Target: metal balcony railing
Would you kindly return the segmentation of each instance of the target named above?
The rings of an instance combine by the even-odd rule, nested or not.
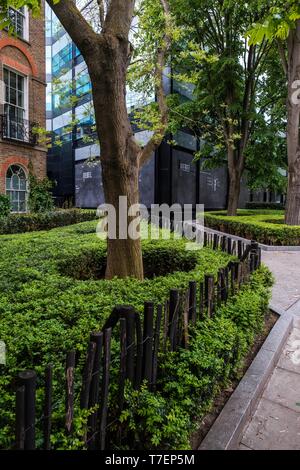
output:
[[[19,119],[11,118],[6,115],[0,115],[0,135],[1,139],[5,140],[9,140],[23,142],[32,145],[37,145],[37,134],[33,132],[33,128],[37,126],[37,124],[24,119]]]

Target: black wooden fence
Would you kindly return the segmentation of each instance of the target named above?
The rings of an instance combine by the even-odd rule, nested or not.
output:
[[[87,449],[105,449],[108,422],[110,373],[112,359],[111,354],[111,343],[112,331],[118,324],[120,341],[120,355],[117,359],[119,364],[118,385],[118,410],[120,414],[124,406],[124,386],[128,379],[137,390],[145,380],[150,390],[155,391],[157,383],[159,367],[159,351],[175,351],[179,348],[189,348],[189,328],[197,321],[214,315],[216,308],[237,292],[242,284],[248,281],[250,274],[261,265],[261,251],[257,243],[245,244],[229,237],[211,233],[204,233],[204,244],[237,256],[238,261],[230,261],[226,267],[219,270],[217,277],[207,274],[202,282],[191,281],[185,293],[173,288],[164,305],[155,306],[154,302],[145,302],[143,317],[130,306],[116,306],[101,332],[91,333],[83,369],[79,372],[82,378],[81,382],[80,405],[83,410],[93,410],[88,418],[87,428],[83,440]],[[36,415],[36,372],[30,370],[19,373],[16,394],[16,428],[15,449],[36,449],[36,428],[42,422],[43,449],[47,450],[51,449],[50,439],[52,426],[53,400],[53,371],[50,365],[46,367],[44,379],[44,400],[43,415],[37,420]],[[65,382],[65,432],[70,435],[73,429],[74,409],[74,389],[76,366],[76,351],[69,351],[66,357]]]

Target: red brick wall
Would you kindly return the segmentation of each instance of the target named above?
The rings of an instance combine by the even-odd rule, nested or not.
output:
[[[34,18],[29,13],[29,41],[10,36],[4,31],[0,31],[0,80],[2,80],[3,72],[3,64],[25,75],[28,81],[28,115],[29,121],[38,123],[41,127],[45,128],[45,93],[46,89],[45,78],[45,42],[44,19],[42,16],[38,19]],[[32,171],[37,177],[42,178],[46,176],[46,149],[41,146],[32,146],[21,143],[4,140],[0,140],[0,192],[5,192],[5,177],[7,169],[11,164],[21,164],[27,171]],[[0,114],[3,114],[3,107],[0,102]]]

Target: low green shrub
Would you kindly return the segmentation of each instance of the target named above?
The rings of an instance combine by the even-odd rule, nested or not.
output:
[[[295,246],[300,245],[300,226],[289,226],[284,224],[284,215],[283,211],[267,210],[239,210],[237,216],[227,216],[225,211],[209,212],[205,214],[205,225],[213,229],[250,239],[256,240],[257,242],[269,245],[284,245]]]
[[[54,204],[52,195],[50,192],[53,186],[53,184],[47,177],[42,180],[38,180],[34,175],[30,175],[29,184],[30,189],[28,201],[29,208],[31,212],[36,213],[45,212],[49,212],[54,210]]]
[[[11,214],[0,220],[0,234],[11,234],[29,232],[33,231],[48,230],[53,228],[75,224],[86,221],[92,220],[96,218],[96,211],[92,210],[69,209],[67,210],[55,210],[46,212]]]
[[[246,203],[246,209],[251,209],[251,210],[255,209],[270,210],[283,210],[285,209],[285,205],[283,203],[267,202],[250,202]]]
[[[134,431],[136,441],[133,447],[147,449],[190,449],[189,438],[191,433],[195,428],[195,416],[199,420],[209,411],[218,392],[225,387],[234,379],[239,378],[245,357],[253,343],[256,336],[263,331],[265,316],[267,312],[270,295],[269,287],[272,282],[270,274],[264,267],[253,275],[249,284],[244,286],[240,292],[225,305],[218,310],[214,318],[199,322],[192,331],[189,349],[183,349],[176,353],[167,353],[162,359],[163,364],[156,392],[151,394],[145,386],[141,391],[132,390],[129,384],[126,391],[127,406],[121,416],[122,423],[126,423],[129,429]],[[110,436],[110,447],[114,448],[113,430]],[[112,393],[111,402],[116,399]]]
[[[173,245],[165,241],[161,241],[154,244],[146,244],[143,250],[144,277],[150,279],[154,277],[163,276],[179,271],[189,272],[193,270],[197,264],[198,258],[196,252],[186,250],[182,243],[177,243],[173,240]],[[59,271],[63,274],[79,280],[100,279],[105,276],[106,262],[106,252],[105,247],[96,247],[90,250],[86,249],[77,255],[66,256],[66,258],[59,263]]]
[[[94,251],[105,253],[106,243],[96,236],[97,220],[52,230],[12,235],[0,235],[0,339],[6,343],[7,351],[7,365],[0,369],[0,448],[10,447],[14,432],[14,409],[15,397],[12,385],[19,371],[33,367],[42,378],[45,365],[51,363],[55,371],[54,396],[56,405],[53,426],[57,447],[75,445],[64,442],[62,437],[64,409],[64,364],[66,352],[71,349],[77,349],[79,359],[84,357],[90,332],[101,329],[116,304],[130,304],[138,310],[143,311],[144,301],[154,299],[156,303],[165,301],[171,288],[184,288],[190,280],[202,281],[205,272],[217,273],[218,269],[228,263],[229,258],[226,254],[206,249],[197,252],[197,264],[193,270],[188,272],[176,272],[167,276],[146,279],[142,282],[134,279],[115,279],[111,281],[90,279],[83,281],[72,278],[72,268],[66,276],[61,273],[61,265],[67,260],[75,266],[77,258]],[[179,252],[185,250],[185,242],[181,240],[144,240],[143,245],[144,253],[156,244],[157,248],[176,247]],[[42,389],[38,388],[39,415],[42,405]],[[77,406],[76,419],[81,422],[80,414]],[[142,230],[148,230],[147,224]]]
[[[0,194],[0,220],[8,216],[10,212],[10,200],[8,196],[4,194]]]
[[[185,240],[143,240],[143,252],[146,257],[157,248],[157,253],[176,252],[178,262],[184,258],[189,260],[185,269],[192,269],[140,281],[133,279],[115,279],[108,281],[97,279],[77,280],[70,277],[78,259],[84,259],[87,253],[99,253],[99,261],[103,261],[105,254],[105,242],[96,237],[95,232],[97,221],[91,221],[68,227],[57,228],[50,231],[0,236],[0,339],[5,342],[7,350],[7,364],[0,369],[0,448],[10,448],[14,437],[15,399],[13,384],[18,371],[34,368],[38,374],[37,407],[37,418],[42,415],[43,397],[43,375],[46,364],[53,364],[54,372],[53,401],[53,423],[52,444],[55,449],[77,449],[83,447],[81,436],[86,417],[80,410],[78,398],[75,402],[74,434],[67,438],[64,432],[65,397],[64,393],[65,355],[72,348],[78,351],[76,372],[75,397],[79,397],[81,372],[90,332],[101,329],[115,305],[129,304],[142,313],[144,301],[154,300],[156,304],[165,302],[171,288],[186,289],[189,280],[202,281],[206,272],[215,274],[231,260],[227,254],[206,248],[185,257]],[[261,330],[269,296],[270,275],[264,268],[253,275],[251,281],[212,318],[197,324],[191,337],[190,350],[167,354],[161,353],[160,362],[162,368],[156,393],[150,393],[145,387],[140,391],[133,391],[127,383],[126,402],[121,418],[127,430],[129,425],[135,432],[135,448],[141,441],[144,448],[188,449],[188,437],[193,428],[193,419],[207,410],[216,392],[237,373],[243,358],[257,332]],[[118,361],[112,360],[109,419],[116,414]],[[116,441],[117,420],[108,430],[109,447],[113,449],[128,446],[125,429],[123,442]],[[112,358],[119,358],[119,342],[115,336],[112,343]],[[70,264],[73,258],[73,264],[67,276],[60,271],[66,259]],[[41,427],[38,425],[37,440],[41,439]],[[196,265],[189,264],[195,255]],[[156,258],[156,263],[163,262]]]

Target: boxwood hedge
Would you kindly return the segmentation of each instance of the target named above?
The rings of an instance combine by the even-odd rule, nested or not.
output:
[[[87,260],[86,255],[99,252],[99,259],[103,261],[105,257],[105,243],[94,235],[96,222],[92,221],[44,232],[36,232],[10,236],[4,235],[0,237],[0,339],[7,344],[7,364],[0,369],[0,448],[10,448],[13,440],[15,399],[13,386],[16,375],[20,370],[34,368],[40,378],[38,384],[38,416],[42,414],[42,379],[45,365],[51,363],[54,367],[54,404],[52,446],[57,449],[78,449],[83,447],[81,436],[86,417],[80,410],[76,400],[74,431],[72,436],[65,436],[64,429],[64,361],[67,350],[77,348],[79,357],[79,369],[84,358],[90,331],[100,329],[116,304],[130,304],[142,312],[144,300],[153,300],[157,303],[166,300],[170,288],[186,288],[189,280],[201,281],[206,273],[217,273],[218,269],[228,263],[228,255],[208,249],[193,252],[195,257],[192,261],[186,253],[184,240],[143,241],[144,256],[150,260],[150,267],[157,262],[160,271],[162,264],[162,252],[178,252],[178,262],[187,261],[186,271],[175,271],[171,274],[141,281],[130,279],[108,281],[93,278],[85,273],[80,281],[74,275],[71,259]],[[270,273],[263,268],[254,274],[250,282],[211,319],[204,320],[195,327],[189,350],[163,355],[160,359],[163,368],[157,392],[152,394],[144,386],[139,392],[126,387],[126,405],[120,419],[124,424],[125,429],[131,429],[131,444],[137,449],[142,442],[143,448],[161,448],[180,449],[189,447],[189,435],[193,428],[193,417],[203,414],[209,407],[216,393],[232,376],[237,374],[243,358],[257,333],[262,330],[269,297]],[[122,442],[116,441],[115,425],[111,426],[108,435],[110,448],[127,448],[126,431]],[[111,373],[110,410],[114,411],[117,401],[115,383],[118,371],[113,365]],[[118,342],[113,340],[113,352],[118,356]],[[69,271],[66,271],[66,259],[69,263]],[[80,385],[76,383],[76,396]],[[132,429],[135,437],[132,443]]]
[[[94,220],[96,217],[96,210],[66,209],[58,209],[53,211],[34,213],[15,214],[13,213],[6,216],[7,217],[0,218],[0,234],[9,234],[20,233],[43,230],[48,230],[53,228],[75,224],[86,221]]]
[[[225,211],[209,212],[205,213],[205,226],[228,233],[250,239],[253,239],[260,243],[279,246],[283,245],[296,246],[300,244],[300,226],[289,226],[284,224],[284,212],[280,210],[239,210],[237,216],[227,216]]]

